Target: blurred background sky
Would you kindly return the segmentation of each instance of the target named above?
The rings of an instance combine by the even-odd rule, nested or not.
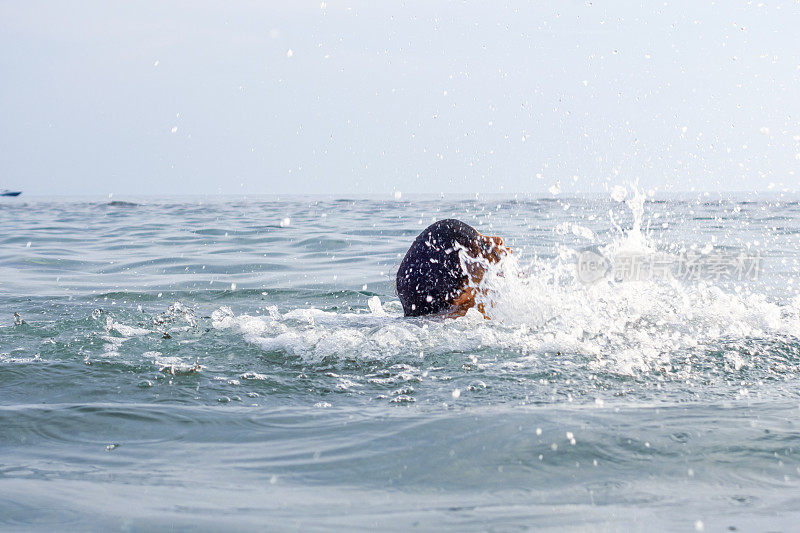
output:
[[[395,193],[568,193],[597,192],[638,179],[642,186],[663,191],[799,189],[800,149],[800,3],[744,1],[593,2],[329,1],[298,2],[224,1],[52,2],[0,0],[0,188],[21,189],[27,194],[178,194]]]

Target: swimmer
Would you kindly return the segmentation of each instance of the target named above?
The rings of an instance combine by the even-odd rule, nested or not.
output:
[[[446,219],[436,222],[427,228],[415,239],[400,265],[396,278],[396,288],[406,316],[419,316],[440,313],[453,318],[462,316],[471,308],[476,306],[474,285],[479,284],[486,270],[479,264],[482,259],[494,264],[512,250],[505,247],[502,238],[482,235],[469,225],[454,219]],[[462,267],[459,251],[465,254],[466,273]],[[486,316],[483,304],[478,304],[477,309]]]

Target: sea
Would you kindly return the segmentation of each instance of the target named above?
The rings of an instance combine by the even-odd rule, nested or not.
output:
[[[352,196],[18,197],[0,201],[0,531],[55,531],[320,531],[324,530],[573,531],[791,531],[800,521],[800,197],[787,193],[666,193],[642,190],[631,184],[592,194]],[[461,318],[404,318],[394,285],[396,270],[411,242],[430,222],[457,217],[487,235],[500,235],[514,252],[488,270],[478,290],[487,316],[474,309]]]

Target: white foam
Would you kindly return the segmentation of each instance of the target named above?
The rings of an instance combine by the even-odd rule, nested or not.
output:
[[[592,366],[614,372],[628,374],[645,371],[670,369],[673,357],[699,347],[756,338],[766,335],[800,335],[800,324],[797,303],[788,305],[777,303],[750,286],[738,291],[716,286],[712,280],[689,283],[667,280],[617,282],[606,278],[588,286],[578,280],[572,251],[563,250],[554,261],[533,260],[526,268],[520,267],[515,256],[506,257],[499,265],[487,265],[489,270],[478,287],[485,296],[479,296],[492,322],[514,328],[512,335],[519,346],[535,351],[570,351],[593,357]],[[609,256],[624,252],[648,253],[655,249],[641,230],[645,196],[636,189],[627,202],[634,215],[633,227],[603,250]],[[741,358],[732,361],[739,369],[748,363]]]
[[[113,321],[112,317],[107,317],[106,322],[106,329],[109,331],[115,331],[124,337],[142,336],[151,333],[151,330],[123,324]]]
[[[384,316],[387,314],[382,307],[380,298],[377,296],[372,296],[368,301],[368,306],[373,315],[380,316]]]
[[[800,336],[800,296],[787,303],[778,302],[759,292],[757,286],[742,286],[738,292],[710,281],[691,283],[667,280],[617,282],[606,277],[593,284],[584,284],[577,278],[574,249],[559,248],[554,259],[535,258],[522,265],[517,254],[505,257],[498,265],[485,265],[488,270],[479,287],[489,321],[473,308],[459,319],[426,318],[416,319],[403,318],[401,305],[395,300],[383,303],[375,296],[364,302],[362,312],[344,313],[307,308],[281,313],[272,307],[268,316],[235,315],[227,306],[212,313],[212,327],[240,334],[247,342],[269,352],[279,352],[313,362],[329,358],[345,360],[382,360],[404,363],[425,357],[456,353],[476,354],[476,365],[489,365],[520,373],[545,358],[567,367],[576,361],[560,354],[580,355],[589,369],[627,375],[646,372],[673,373],[691,368],[693,354],[702,354],[704,349],[741,345],[744,341],[777,335]],[[622,197],[634,216],[634,223],[601,250],[609,257],[628,252],[649,253],[656,248],[643,229],[646,196],[634,186]],[[727,350],[722,363],[738,371],[751,363],[746,351]],[[595,236],[571,224],[561,229],[590,238]],[[491,353],[490,360],[481,360],[480,353]]]

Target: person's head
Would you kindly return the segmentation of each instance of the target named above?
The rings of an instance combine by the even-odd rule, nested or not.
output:
[[[447,311],[454,301],[468,289],[470,277],[462,266],[458,251],[463,250],[468,257],[485,259],[491,262],[497,262],[507,251],[501,238],[483,236],[469,225],[454,219],[446,219],[437,222],[428,227],[415,239],[401,263],[396,276],[396,288],[406,316],[419,316]],[[471,273],[474,281],[480,281],[479,269]]]

